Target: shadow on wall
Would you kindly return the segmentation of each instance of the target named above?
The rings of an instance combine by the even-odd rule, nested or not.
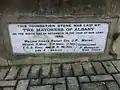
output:
[[[98,13],[98,11],[102,11],[101,8],[102,10],[104,5],[105,7],[105,0],[1,0],[0,3],[0,11],[4,11],[6,9],[12,11],[18,10],[19,11],[26,11],[35,12],[33,11],[44,13],[61,13],[59,12],[67,13],[65,12],[72,13],[76,13],[84,11],[86,11],[86,12],[94,10],[95,12],[95,9]]]
[[[32,13],[45,14],[73,14],[73,15],[76,14],[80,15],[83,14],[81,15],[88,14],[96,14],[100,15],[106,13],[106,12],[110,12],[111,14],[115,14],[119,12],[120,14],[120,0],[1,0],[0,3],[0,12],[6,11],[7,12],[16,11],[21,12],[23,11]]]

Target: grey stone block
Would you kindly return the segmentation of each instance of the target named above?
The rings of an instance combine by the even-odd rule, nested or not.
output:
[[[85,69],[85,74],[95,74],[95,73],[92,66],[90,62],[86,62],[82,63],[83,65],[84,71]]]
[[[107,62],[102,62],[108,73],[116,73],[117,71],[110,61],[105,61]]]
[[[80,76],[79,78],[78,76],[79,82],[90,82],[89,78],[87,77],[89,76]]]
[[[74,63],[73,65],[72,63],[73,72],[74,70],[74,75],[83,75],[83,71],[82,66],[80,63]]]
[[[15,66],[11,67],[11,68],[8,74],[5,79],[7,80],[10,79],[15,79],[20,68],[16,66]]]
[[[106,82],[106,86],[108,87],[108,90],[120,90],[120,89],[116,82]]]
[[[63,71],[62,75],[63,73],[63,76],[72,76],[72,73],[71,64],[63,64],[62,71]]]
[[[28,73],[30,68],[30,66],[23,66],[21,69],[19,74],[17,78],[19,79],[23,79],[27,78]]]
[[[64,84],[57,84],[59,85],[55,85],[55,90],[66,90],[66,85]]]
[[[53,86],[51,85],[46,85],[44,86],[35,86],[29,87],[29,90],[53,90]]]
[[[32,66],[32,67],[28,76],[30,78],[39,78],[39,73],[41,66],[39,65],[36,65]]]
[[[68,90],[79,90],[79,85],[77,81],[76,77],[69,77],[68,76],[67,81]]]
[[[112,62],[119,72],[120,72],[120,61],[112,61]]]
[[[50,77],[50,73],[51,67],[50,65],[43,65],[42,68],[42,72],[41,77]]]
[[[0,80],[3,80],[6,74],[8,73],[9,69],[10,68],[1,68],[0,71]]]
[[[94,76],[90,76],[92,82],[93,81],[105,81],[110,80],[114,80],[112,76],[110,75],[96,75]]]
[[[22,80],[18,81],[18,83],[16,89],[17,90],[27,90],[28,85],[29,81],[30,80]]]
[[[120,86],[120,74],[113,74],[114,77]]]
[[[65,82],[65,78],[51,78],[47,79],[43,79],[43,82],[41,83],[46,84],[64,84]]]
[[[32,86],[36,85],[40,85],[41,83],[41,79],[31,79],[30,82],[31,87]]]
[[[4,87],[3,90],[14,90],[14,87]]]
[[[107,89],[104,83],[86,83],[84,84],[80,84],[81,88],[81,90],[107,90]]]
[[[0,85],[1,87],[10,86],[15,86],[17,81],[15,80],[11,81],[0,81]]]
[[[51,77],[60,77],[61,75],[61,65],[59,64],[53,64],[52,66],[52,70]]]
[[[100,62],[92,62],[93,65],[98,75],[99,74],[105,74],[106,72],[104,68]]]

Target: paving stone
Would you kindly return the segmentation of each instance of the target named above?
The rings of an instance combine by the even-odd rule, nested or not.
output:
[[[21,69],[19,74],[17,78],[19,79],[23,79],[27,78],[28,73],[30,68],[30,66],[23,66]]]
[[[104,68],[100,62],[92,62],[93,65],[98,75],[99,74],[105,74],[106,72]]]
[[[72,73],[71,64],[63,64],[62,70],[63,72],[63,76],[72,76]]]
[[[14,90],[14,87],[4,87],[3,90]]]
[[[15,80],[11,81],[0,81],[0,86],[4,87],[5,86],[15,86],[17,81]]]
[[[92,82],[93,81],[105,81],[110,80],[114,80],[111,75],[97,75],[93,76],[90,76]]]
[[[1,68],[0,71],[0,80],[2,80],[6,77],[5,76],[9,70],[9,68]]]
[[[82,63],[83,65],[84,71],[85,69],[85,74],[88,74],[86,75],[91,74],[95,74],[95,73],[92,66],[90,62],[86,62]]]
[[[80,84],[81,88],[81,90],[107,90],[107,89],[104,83],[83,83],[85,84]]]
[[[80,63],[74,63],[73,65],[72,63],[73,71],[74,71],[74,75],[83,75],[83,71],[82,66]]]
[[[119,72],[120,72],[120,61],[112,61],[112,62]]]
[[[7,80],[10,79],[15,79],[20,68],[15,66],[11,67],[11,68],[8,74],[5,79]]]
[[[68,76],[67,81],[68,90],[79,90],[79,85],[77,81],[76,77],[69,77]]]
[[[51,77],[60,77],[61,75],[61,65],[59,64],[53,64],[52,66],[52,70]]]
[[[40,85],[41,83],[41,79],[31,79],[30,84],[31,86],[36,85]]]
[[[118,83],[120,86],[120,74],[115,74],[113,75],[115,79]]]
[[[66,85],[64,84],[59,84],[55,85],[55,90],[66,90]]]
[[[54,84],[52,83],[57,84],[61,84],[65,83],[65,78],[49,78],[47,79],[43,79],[43,82],[41,83],[46,84]]]
[[[16,89],[17,90],[27,90],[28,85],[29,81],[30,80],[22,80],[18,81],[18,83]]]
[[[108,90],[120,90],[120,89],[116,82],[106,82],[106,86],[108,87]]]
[[[44,86],[35,86],[29,87],[29,90],[53,90],[53,86],[51,85],[46,85]]]
[[[116,73],[117,71],[114,67],[110,61],[105,61],[107,62],[102,62],[108,73]]]
[[[30,78],[39,78],[39,72],[41,67],[39,66],[41,65],[34,65],[33,67],[32,65],[30,72],[28,76]]]
[[[49,65],[43,65],[42,68],[42,76],[40,77],[50,77],[51,66]]]
[[[78,76],[79,82],[90,82],[89,78],[87,77],[89,76],[80,76],[79,78]]]

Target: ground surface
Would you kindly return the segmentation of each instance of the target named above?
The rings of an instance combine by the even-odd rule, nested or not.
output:
[[[60,64],[58,63],[54,64],[30,65],[12,66],[6,67],[0,67],[0,90],[120,90],[120,60],[106,60],[102,61],[95,61],[85,62],[67,63]]]

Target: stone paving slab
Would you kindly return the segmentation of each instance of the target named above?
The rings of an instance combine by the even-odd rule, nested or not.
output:
[[[82,64],[86,75],[87,74],[95,74],[95,72],[93,68],[93,67],[90,62],[85,62],[83,63]]]
[[[87,84],[83,84],[79,85],[81,86],[81,90],[107,90],[107,88],[104,83],[85,83]]]
[[[106,61],[108,62],[103,62],[103,64],[106,69],[108,73],[116,73],[117,71],[113,65],[110,61]]]
[[[39,65],[34,65],[33,67],[32,65],[30,72],[28,76],[30,78],[39,78],[39,74],[41,66]]]
[[[17,73],[19,69],[19,67],[14,66],[12,67],[11,68],[8,74],[5,79],[7,80],[8,79],[15,79],[17,75]]]
[[[31,66],[24,66],[22,67],[21,68],[21,69],[17,78],[19,79],[23,79],[27,78],[30,67]]]
[[[106,85],[109,90],[120,90],[120,89],[116,82],[115,81],[113,82],[106,82]]]
[[[73,63],[53,64],[32,65],[11,66],[7,67],[0,67],[0,90],[120,90],[120,73],[119,71],[120,67],[119,62],[120,64],[120,60],[107,60],[105,61],[99,61],[77,62]]]
[[[8,73],[9,69],[10,68],[1,68],[0,71],[0,80],[3,80],[4,79],[6,74]]]
[[[83,71],[82,66],[80,63],[74,63],[73,65],[72,63],[73,72],[74,70],[74,75],[83,75]]]

